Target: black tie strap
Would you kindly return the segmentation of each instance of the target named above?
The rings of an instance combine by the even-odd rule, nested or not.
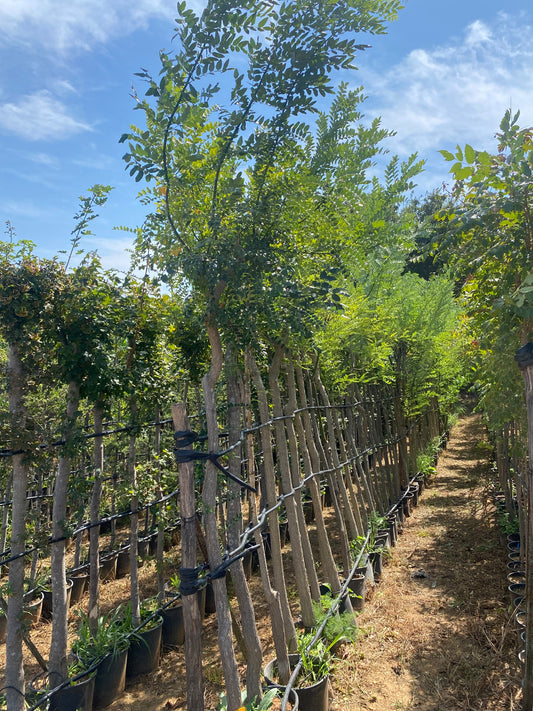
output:
[[[242,487],[256,493],[256,489],[241,479],[235,476],[219,463],[218,459],[226,453],[224,452],[217,453],[213,452],[202,452],[190,449],[182,449],[200,439],[199,435],[192,431],[176,431],[174,435],[176,446],[174,450],[175,457],[177,464],[195,461],[211,461],[225,476],[238,484]]]

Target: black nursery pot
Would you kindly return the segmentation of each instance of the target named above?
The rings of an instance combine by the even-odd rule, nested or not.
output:
[[[51,620],[53,615],[52,592],[51,590],[44,590],[43,593],[43,601],[42,610],[41,614],[43,619]],[[71,595],[73,584],[73,580],[67,577],[67,607],[70,607]]]
[[[117,561],[118,555],[117,551],[112,553],[112,554],[107,556],[100,559],[99,575],[102,581],[110,581],[115,580],[116,576]]]
[[[329,676],[326,676],[311,686],[300,686],[296,685],[294,688],[298,697],[301,711],[329,711]],[[274,678],[277,666],[277,660],[273,659],[265,666],[263,674],[268,688],[278,688],[284,691],[286,687],[275,682]],[[295,654],[289,654],[289,662],[292,668],[296,665],[299,659],[299,655]]]
[[[72,606],[80,602],[82,598],[85,591],[88,578],[88,573],[79,572],[68,576],[72,581],[72,587],[70,595],[70,605]]]
[[[163,618],[162,633],[162,640],[163,648],[174,648],[184,644],[184,638],[183,605],[181,603],[166,608],[161,611],[161,617]]]
[[[413,494],[412,503],[413,507],[418,505],[419,493],[419,486],[417,482],[412,482],[414,483],[411,483],[408,490],[409,494]]]
[[[366,588],[366,575],[354,575],[348,585],[350,592],[350,600],[354,611],[362,611],[364,608]]]
[[[98,664],[95,680],[93,703],[93,710],[105,708],[115,701],[125,689],[126,671],[128,652],[127,648],[115,655],[109,654]]]
[[[382,572],[382,553],[379,551],[375,551],[371,553],[370,552],[369,556],[373,569],[374,579],[377,583],[381,580]]]
[[[29,624],[34,625],[38,623],[41,617],[44,596],[42,592],[38,593],[36,598],[33,591],[30,591],[24,595],[24,603],[23,620]]]
[[[131,568],[130,563],[130,551],[129,546],[119,551],[117,558],[116,574],[116,578],[119,579],[123,578],[130,573]]]
[[[156,626],[146,630],[142,629],[137,633],[138,637],[131,642],[128,654],[126,673],[127,678],[130,678],[154,671],[159,666],[162,635],[163,618],[159,618],[159,622]]]
[[[396,545],[398,535],[396,514],[388,517],[388,528],[391,547]]]
[[[95,684],[95,672],[91,672],[86,675],[75,682],[51,692],[49,699],[48,711],[91,711],[93,707],[93,700]],[[41,682],[46,684],[48,676],[48,672],[43,672],[30,681],[29,687],[31,692],[47,691],[42,687]],[[48,685],[55,686],[51,679]]]

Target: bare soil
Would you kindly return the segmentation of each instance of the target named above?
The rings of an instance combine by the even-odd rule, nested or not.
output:
[[[478,416],[463,417],[452,432],[448,448],[441,455],[435,480],[423,493],[385,566],[382,581],[374,587],[358,620],[360,635],[355,644],[343,646],[331,680],[331,711],[414,709],[421,711],[518,711],[520,699],[518,635],[512,619],[506,577],[507,551],[499,536],[487,487],[488,465],[483,444],[485,434]],[[164,653],[159,670],[128,683],[125,694],[109,707],[110,711],[167,711],[186,708],[185,669],[184,652],[182,648]],[[218,657],[216,620],[214,614],[205,620],[201,639],[205,652],[206,710],[213,711],[224,688],[221,664]],[[269,617],[258,575],[253,575],[250,582],[266,662],[274,656]],[[103,611],[128,599],[129,579],[102,584]],[[155,569],[153,561],[140,568],[143,597],[154,594]],[[32,639],[46,656],[51,623],[41,623],[32,633]],[[39,671],[32,659],[27,657],[27,677]],[[177,549],[169,558],[169,569],[177,565]],[[5,645],[0,649],[0,665],[5,663]],[[293,593],[290,600],[297,616],[297,599]],[[244,678],[245,668],[242,656],[238,655]],[[75,609],[71,609],[70,616],[75,627]]]

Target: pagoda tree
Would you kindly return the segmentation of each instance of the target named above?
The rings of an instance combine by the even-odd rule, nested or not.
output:
[[[445,238],[440,240],[437,248],[454,264],[473,331],[472,346],[477,370],[476,374],[489,424],[494,430],[500,430],[512,420],[524,421],[523,392],[513,355],[519,347],[519,362],[525,379],[529,418],[532,414],[533,381],[531,377],[531,359],[528,354],[533,336],[533,127],[521,128],[518,123],[519,114],[506,110],[497,135],[497,152],[478,151],[471,146],[457,147],[455,152],[441,151],[444,158],[452,164],[450,170],[456,180],[452,196],[452,205],[437,216],[447,229]],[[533,710],[533,570],[533,425],[529,422],[528,526],[527,537],[527,613],[528,617],[524,690],[524,709]]]
[[[23,598],[26,538],[26,504],[28,473],[33,457],[38,450],[31,412],[28,407],[28,396],[39,380],[37,373],[41,373],[49,355],[43,347],[43,336],[49,327],[53,299],[61,271],[56,261],[42,260],[34,256],[28,243],[12,244],[2,243],[0,258],[0,302],[2,335],[8,345],[7,380],[11,438],[10,442],[12,466],[12,492],[9,582],[10,593],[7,616],[6,667],[6,695],[8,707],[14,711],[21,711],[25,708],[22,642],[23,632],[21,621],[23,614]]]
[[[80,265],[62,274],[61,285],[54,297],[54,321],[46,339],[54,356],[54,371],[56,382],[66,388],[66,401],[61,428],[62,444],[54,487],[53,517],[51,560],[53,619],[49,671],[62,677],[66,677],[67,631],[67,605],[65,581],[65,539],[69,533],[66,528],[68,491],[71,484],[72,461],[79,452],[83,440],[79,421],[81,400],[95,404],[98,411],[101,403],[116,390],[114,341],[120,314],[119,307],[120,303],[119,292],[113,276],[104,273],[95,255],[87,255]],[[93,613],[97,615],[97,590],[93,576]],[[94,484],[98,489],[101,472],[94,471]],[[95,533],[91,532],[94,550],[98,542]],[[98,450],[101,437],[96,437]]]
[[[137,104],[145,113],[146,129],[133,129],[121,139],[128,142],[127,164],[137,180],[154,178],[157,184],[152,196],[163,200],[159,211],[166,214],[170,227],[162,223],[157,239],[158,260],[168,279],[180,272],[204,305],[206,327],[211,347],[211,366],[203,381],[210,451],[218,450],[218,430],[214,393],[224,363],[221,333],[233,328],[235,319],[245,320],[246,283],[258,283],[268,274],[275,280],[277,265],[272,257],[277,234],[270,231],[279,207],[279,195],[269,193],[269,181],[287,147],[307,137],[307,117],[316,110],[318,99],[332,93],[332,72],[351,69],[355,55],[362,46],[356,42],[356,33],[383,33],[385,22],[394,19],[400,3],[393,0],[343,4],[326,2],[237,3],[228,0],[208,3],[200,17],[179,3],[178,49],[174,57],[161,53],[162,71],[158,82],[146,72],[141,73],[149,85],[146,97]],[[213,581],[219,621],[219,637],[229,707],[240,706],[240,690],[234,653],[230,645],[230,622],[224,580]],[[203,490],[207,543],[211,567],[216,567],[221,559],[215,516],[217,469],[208,461]],[[259,678],[254,672],[247,680],[249,698],[259,694]]]

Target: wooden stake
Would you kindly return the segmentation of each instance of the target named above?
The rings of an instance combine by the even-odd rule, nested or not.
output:
[[[526,655],[523,685],[523,711],[533,711],[533,563],[533,343],[527,343],[518,350],[515,356],[524,378],[528,424],[528,493],[526,545]]]
[[[196,594],[182,597],[185,641],[186,678],[187,694],[187,708],[196,711],[204,711],[204,683],[201,658],[201,617]],[[178,465],[180,486],[180,504],[182,524],[182,568],[195,568],[197,563],[196,513],[195,506],[194,475],[194,465],[192,461]],[[175,431],[189,431],[189,424],[185,404],[180,403],[172,406],[172,413]]]

